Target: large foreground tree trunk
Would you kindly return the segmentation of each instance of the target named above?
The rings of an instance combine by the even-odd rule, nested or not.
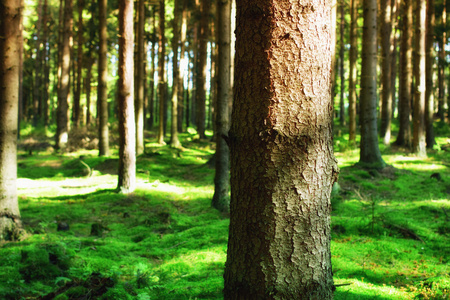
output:
[[[235,92],[230,133],[228,137],[231,151],[231,211],[229,240],[225,276],[225,299],[331,299],[333,283],[331,268],[330,239],[330,194],[333,183],[337,180],[338,167],[333,154],[332,139],[332,102],[330,92],[331,51],[330,36],[331,24],[330,1],[305,1],[267,0],[241,0],[237,6]]]
[[[19,77],[21,45],[20,19],[21,9],[21,0],[1,0],[0,3],[0,240],[12,240],[16,239],[18,230],[21,226],[16,184],[17,176],[17,148],[19,93]]]
[[[133,0],[120,0],[119,3],[119,136],[119,165],[118,188],[121,193],[130,193],[134,191],[136,183],[136,156],[135,152],[136,148],[135,123],[134,100],[134,72],[133,49],[134,44],[133,31]]]

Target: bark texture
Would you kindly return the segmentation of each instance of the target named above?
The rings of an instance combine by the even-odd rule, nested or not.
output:
[[[363,0],[364,25],[363,29],[362,48],[361,83],[360,113],[361,137],[360,164],[366,167],[373,168],[382,168],[386,165],[381,156],[378,143],[377,122],[377,0]]]
[[[164,0],[159,0],[159,22],[158,59],[158,74],[159,108],[159,116],[158,139],[158,144],[165,144],[164,139],[165,134],[164,127],[165,122],[164,121],[165,99],[166,98],[165,77],[165,34],[164,36],[165,28],[165,4]]]
[[[136,127],[136,155],[141,155],[144,151],[144,109],[145,69],[146,58],[145,47],[145,41],[144,37],[145,31],[145,0],[139,0],[137,12],[138,16],[137,41],[137,45],[136,74],[135,109]]]
[[[17,148],[18,120],[19,74],[21,45],[20,18],[21,11],[20,0],[1,0],[0,3],[0,240],[13,240],[17,238],[17,232],[21,225],[16,183],[17,177]]]
[[[230,133],[228,137],[231,150],[231,210],[229,240],[225,276],[225,299],[331,299],[333,286],[330,249],[330,194],[332,185],[337,179],[338,167],[333,154],[332,139],[332,102],[330,93],[331,49],[330,36],[331,30],[330,1],[278,1],[274,0],[254,1],[245,0],[237,2],[235,94]]]
[[[180,148],[181,144],[178,138],[178,115],[179,95],[179,90],[180,82],[179,77],[180,69],[178,57],[178,53],[180,33],[180,28],[179,24],[180,16],[180,0],[175,0],[174,7],[173,31],[172,50],[174,54],[173,59],[173,74],[172,97],[171,101],[172,105],[171,126],[171,135],[170,146],[174,148]]]
[[[425,104],[425,116],[426,138],[426,147],[431,150],[436,143],[435,138],[433,123],[434,123],[434,82],[433,78],[434,72],[434,63],[436,56],[434,49],[435,37],[434,29],[435,31],[435,5],[434,0],[428,0],[427,3],[426,31],[426,81]]]
[[[136,156],[135,152],[136,146],[135,134],[134,101],[134,71],[133,48],[134,44],[133,29],[133,0],[120,0],[119,3],[119,136],[119,167],[118,190],[123,193],[130,193],[134,191],[136,183]]]

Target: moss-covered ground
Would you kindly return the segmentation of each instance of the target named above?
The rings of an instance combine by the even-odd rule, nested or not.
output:
[[[130,195],[115,193],[117,182],[117,152],[114,148],[111,157],[98,157],[96,150],[85,150],[59,155],[45,149],[39,152],[19,151],[18,183],[20,207],[24,224],[29,236],[21,242],[0,243],[0,299],[222,299],[223,273],[226,256],[229,217],[211,208],[214,170],[207,163],[214,152],[213,142],[196,140],[194,134],[181,134],[183,149],[173,149],[155,144],[151,135],[147,140],[146,153],[137,159],[137,191]],[[336,153],[341,169],[339,188],[334,191],[332,199],[332,259],[336,289],[335,299],[450,299],[450,142],[448,128],[438,133],[437,146],[424,158],[418,158],[401,149],[382,146],[383,157],[390,166],[380,172],[363,170],[354,166],[358,159],[359,151],[346,146],[346,136],[337,136],[335,140]]]

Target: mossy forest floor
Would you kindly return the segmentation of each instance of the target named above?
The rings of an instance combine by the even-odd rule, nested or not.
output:
[[[80,150],[65,154],[57,154],[45,149],[31,151],[27,148],[19,151],[18,183],[20,207],[24,224],[29,235],[24,241],[0,243],[0,299],[222,299],[224,265],[226,257],[229,217],[211,208],[214,170],[207,163],[214,152],[214,144],[208,141],[197,141],[193,131],[181,135],[183,150],[155,144],[153,136],[148,136],[145,154],[137,158],[137,191],[130,195],[115,193],[117,182],[117,149],[108,157],[98,157],[96,150]],[[381,146],[384,159],[390,166],[380,172],[363,170],[354,166],[359,160],[359,150],[348,148],[345,135],[335,137],[335,147],[341,170],[339,182],[340,188],[332,194],[332,259],[335,283],[337,287],[334,299],[450,299],[450,129],[438,131],[437,146],[424,158],[418,158],[401,149]]]

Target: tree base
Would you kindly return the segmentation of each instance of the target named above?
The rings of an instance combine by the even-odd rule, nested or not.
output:
[[[6,216],[2,216],[1,218],[0,216],[0,241],[20,241],[25,239],[27,235],[26,231],[22,228],[21,223],[20,221],[11,218]]]

